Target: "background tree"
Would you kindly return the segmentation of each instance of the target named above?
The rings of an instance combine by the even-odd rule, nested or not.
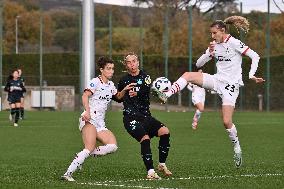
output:
[[[4,6],[4,53],[10,53],[15,52],[15,48],[16,36],[15,31],[16,27],[15,20],[18,15],[18,43],[19,51],[23,53],[24,52],[37,52],[38,50],[39,39],[40,27],[40,17],[41,11],[35,10],[27,11],[24,6],[18,4],[18,3],[7,1],[5,1]],[[43,30],[44,42],[44,46],[51,46],[53,39],[53,35],[52,30],[53,24],[51,19],[49,15],[43,13],[44,32]]]

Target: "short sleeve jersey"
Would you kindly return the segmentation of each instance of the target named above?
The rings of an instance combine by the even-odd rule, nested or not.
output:
[[[214,49],[214,57],[215,57],[217,61],[216,65],[217,69],[217,73],[215,75],[217,78],[219,80],[234,84],[237,83],[241,85],[243,85],[242,76],[242,55],[244,55],[249,48],[248,46],[247,46],[239,40],[229,35],[224,41],[223,43],[216,43]],[[208,50],[207,48],[207,53],[209,53]]]
[[[127,116],[133,116],[144,117],[151,116],[150,109],[149,111],[150,102],[150,98],[149,96],[151,84],[151,79],[149,75],[145,72],[141,70],[137,76],[133,76],[129,74],[126,75],[119,81],[118,86],[118,91],[122,91],[124,87],[131,83],[135,83],[137,84],[133,89],[136,93],[137,91],[137,96],[131,97],[130,97],[128,93],[125,94],[123,98],[123,106],[124,104],[123,114]]]
[[[20,79],[16,80],[12,80],[14,79],[10,80],[9,80],[6,85],[5,88],[5,89],[8,93],[9,96],[20,97],[22,96],[23,91],[25,91],[25,89],[23,85],[23,83]],[[12,89],[12,92],[9,91]]]
[[[112,81],[108,81],[107,83],[104,83],[100,76],[97,77],[90,80],[87,86],[84,91],[88,90],[89,91],[93,94],[91,96],[89,99],[89,105],[91,110],[99,113],[104,114],[107,109],[107,107],[112,98],[112,96],[116,94],[117,92],[117,90]]]

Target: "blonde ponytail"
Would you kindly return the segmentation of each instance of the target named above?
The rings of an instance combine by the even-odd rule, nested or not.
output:
[[[249,30],[249,23],[247,19],[241,16],[231,16],[227,18],[224,21],[225,24],[233,25],[238,31],[241,30],[245,32],[246,34]]]

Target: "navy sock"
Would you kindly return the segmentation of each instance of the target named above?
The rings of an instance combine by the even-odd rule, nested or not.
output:
[[[142,158],[146,167],[147,171],[151,169],[154,169],[153,164],[152,155],[150,145],[150,140],[148,139],[146,139],[141,142],[141,152]]]

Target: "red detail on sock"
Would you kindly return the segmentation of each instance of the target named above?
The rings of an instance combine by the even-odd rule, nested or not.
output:
[[[175,83],[173,84],[176,86],[177,90],[177,92],[180,91],[180,87],[179,84]]]

